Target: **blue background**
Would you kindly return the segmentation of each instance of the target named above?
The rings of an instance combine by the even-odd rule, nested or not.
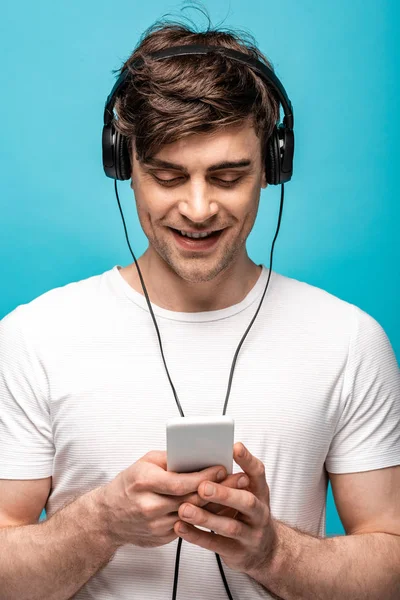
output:
[[[400,52],[398,41],[399,4],[394,0],[343,0],[329,1],[264,0],[203,1],[215,26],[244,28],[254,35],[261,50],[269,57],[294,106],[296,147],[293,180],[285,186],[284,217],[275,249],[274,270],[318,286],[362,308],[378,320],[388,334],[398,359],[400,352],[399,301],[398,182],[399,151],[397,147],[400,120],[396,111]],[[167,12],[193,18],[200,28],[207,20],[195,10],[180,11],[183,3],[154,0],[150,3],[122,0],[115,4],[99,0],[56,2],[48,0],[33,3],[26,1],[5,4],[0,25],[2,80],[1,110],[2,118],[1,164],[0,317],[50,289],[103,272],[118,263],[125,265],[131,262],[114,193],[113,181],[104,176],[101,160],[101,137],[104,102],[114,83],[113,71],[129,56],[143,30]],[[279,206],[280,187],[269,186],[262,194],[259,215],[247,245],[254,261],[267,264]],[[129,182],[119,182],[119,191],[134,253],[138,258],[148,245],[137,218]],[[329,487],[327,533],[331,535],[344,533]]]

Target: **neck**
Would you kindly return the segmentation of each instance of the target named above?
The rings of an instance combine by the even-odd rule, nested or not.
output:
[[[255,264],[248,256],[246,252],[225,270],[209,281],[195,283],[187,281],[178,275],[155,253],[149,249],[137,260],[151,302],[159,307],[176,312],[202,312],[222,309],[241,302],[255,285],[262,271],[262,267]],[[129,285],[138,292],[144,295],[142,287],[135,263],[131,263],[128,267],[121,268],[120,272]]]

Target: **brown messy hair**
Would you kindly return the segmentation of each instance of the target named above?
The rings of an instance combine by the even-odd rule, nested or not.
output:
[[[115,128],[130,141],[129,148],[131,154],[133,139],[135,143],[137,159],[142,162],[153,156],[165,145],[191,134],[217,131],[228,125],[239,125],[249,118],[261,143],[261,158],[264,166],[266,144],[279,118],[279,104],[275,91],[268,86],[247,66],[217,54],[178,56],[159,60],[148,57],[149,53],[170,47],[192,44],[213,45],[236,50],[263,62],[273,71],[273,66],[257,47],[254,37],[247,32],[213,28],[209,25],[205,31],[199,32],[187,25],[159,20],[145,31],[135,49],[120,69],[112,71],[119,74],[127,68],[130,72],[126,86],[114,105],[117,118],[113,120]],[[144,59],[140,67],[132,65],[136,58]]]

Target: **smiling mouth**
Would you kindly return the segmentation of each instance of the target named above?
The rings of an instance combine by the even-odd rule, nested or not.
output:
[[[181,231],[173,228],[169,227],[170,231],[171,231],[176,243],[178,248],[182,250],[197,251],[202,252],[207,251],[209,252],[216,247],[225,230],[225,229],[220,230],[212,232],[211,234],[204,237],[193,238],[186,235],[182,235]]]
[[[224,230],[222,229],[212,231],[208,234],[207,231],[191,232],[187,232],[187,234],[184,230],[180,230],[170,227],[171,230],[183,238],[196,240],[197,239],[208,239],[212,237],[216,237]]]

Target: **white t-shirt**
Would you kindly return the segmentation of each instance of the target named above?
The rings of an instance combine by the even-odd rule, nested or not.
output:
[[[152,449],[166,450],[165,425],[168,418],[180,416],[163,364],[155,329],[144,296],[132,289],[115,266],[104,273],[51,290],[8,314],[0,323],[0,478],[25,479],[52,477],[52,490],[46,508],[48,517],[74,497],[107,482]],[[235,419],[235,441],[241,441],[264,463],[269,487],[272,516],[311,534],[324,536],[328,473],[361,472],[400,464],[400,374],[394,352],[382,327],[364,311],[320,289],[273,271],[263,305],[239,353],[226,414]],[[219,310],[196,313],[173,312],[153,305],[160,332],[167,364],[185,416],[222,415],[233,354],[257,308],[267,280],[268,270],[265,266],[256,284],[241,303]],[[98,573],[73,597],[82,600],[164,600],[172,597],[177,539],[169,544],[148,550],[130,545],[120,548],[110,563]],[[214,599],[227,597],[214,553],[183,541],[180,561],[178,598],[191,598]],[[247,600],[272,598],[256,581],[223,565],[233,598]],[[234,462],[234,472],[241,470]]]

